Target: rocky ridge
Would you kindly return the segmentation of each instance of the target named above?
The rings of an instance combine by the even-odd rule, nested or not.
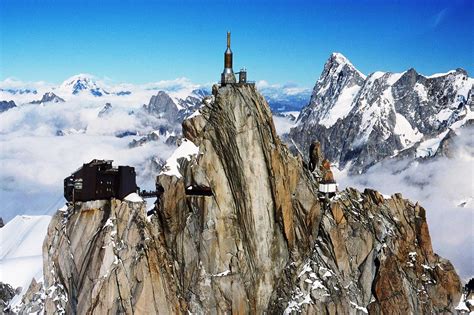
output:
[[[16,107],[16,105],[14,101],[0,101],[0,113],[4,112],[8,110]]]
[[[157,184],[164,188],[164,193],[157,202],[154,215],[147,217],[144,202],[119,200],[79,203],[63,212],[57,212],[50,225],[44,245],[45,307],[46,313],[186,313],[343,313],[428,313],[451,312],[460,296],[460,281],[451,264],[433,253],[425,216],[425,210],[396,194],[389,197],[367,189],[363,193],[348,188],[331,198],[318,193],[318,172],[310,172],[301,158],[292,155],[276,134],[269,107],[263,97],[251,86],[216,86],[197,114],[183,122],[184,139],[157,179]]]
[[[454,131],[474,119],[474,115],[469,104],[470,95],[474,84],[474,79],[470,78],[465,70],[459,69],[443,74],[424,76],[411,69],[401,73],[375,72],[367,77],[359,71],[342,54],[334,53],[328,60],[321,75],[314,88],[309,104],[302,110],[296,127],[291,130],[290,137],[302,150],[306,150],[314,139],[320,140],[324,153],[341,169],[348,166],[352,173],[360,173],[383,159],[399,156],[409,156],[413,158],[425,158],[443,153],[440,144],[447,136],[450,130]]]
[[[58,103],[62,103],[66,101],[52,92],[47,92],[42,96],[41,100],[38,100],[30,102],[30,104],[41,104],[49,102]]]

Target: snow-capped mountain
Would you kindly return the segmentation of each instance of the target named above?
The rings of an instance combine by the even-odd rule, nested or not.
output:
[[[139,104],[149,103],[151,97],[161,91],[169,95],[180,111],[184,109],[193,109],[200,99],[210,94],[212,84],[201,85],[193,83],[184,78],[167,81],[160,81],[137,85],[125,83],[115,84],[99,79],[93,75],[87,74],[77,74],[57,85],[44,82],[23,82],[13,79],[0,80],[0,100],[13,101],[19,106],[30,103],[36,104],[54,101],[83,99],[84,102],[99,102],[103,105],[107,102],[113,104],[118,102],[131,106]],[[294,84],[271,84],[263,80],[256,83],[258,88],[265,97],[273,113],[293,111],[300,111],[302,107],[308,103],[311,95],[310,89],[300,87]],[[193,113],[185,111],[181,118]],[[38,95],[43,95],[43,99],[38,100]],[[52,94],[58,99],[53,100]]]
[[[349,60],[339,53],[333,53],[325,64],[324,69],[314,88],[309,104],[301,111],[296,127],[291,130],[290,136],[304,151],[314,139],[320,141],[328,157],[341,168],[349,166],[351,172],[361,172],[384,158],[400,155],[418,157],[428,157],[436,154],[441,143],[451,130],[455,130],[474,118],[467,101],[474,82],[463,69],[457,69],[447,73],[424,76],[411,69],[403,73],[375,72],[366,77],[351,64]]]
[[[152,96],[148,105],[143,107],[149,114],[153,113],[160,118],[171,120],[175,120],[177,113],[179,109],[178,106],[167,93],[163,91],[159,91],[156,95]]]
[[[51,92],[54,85],[42,81],[36,82],[25,82],[12,78],[7,78],[7,79],[0,81],[0,101],[14,101],[16,105],[25,104],[38,99],[39,96],[45,94],[43,93]]]
[[[180,108],[181,109],[190,109],[192,110],[201,104],[203,98],[210,95],[210,90],[203,88],[198,88],[200,89],[195,89],[193,90],[184,98],[175,97],[175,101]]]
[[[73,76],[66,80],[60,85],[58,89],[63,93],[65,92],[69,94],[76,95],[83,93],[87,93],[93,96],[100,97],[105,95],[114,94],[120,96],[126,95],[130,95],[132,93],[129,91],[110,91],[110,87],[108,87],[94,78],[94,76],[86,74],[80,74]]]

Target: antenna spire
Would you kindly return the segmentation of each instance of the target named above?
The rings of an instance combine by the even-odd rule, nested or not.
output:
[[[236,79],[232,68],[232,62],[233,56],[232,51],[230,47],[230,36],[231,34],[228,30],[227,35],[227,48],[224,54],[224,70],[222,74],[221,75],[221,84],[224,85],[230,83],[236,83]]]

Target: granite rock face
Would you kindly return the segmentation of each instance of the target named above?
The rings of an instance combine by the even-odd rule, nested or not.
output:
[[[397,195],[387,197],[370,190],[359,192],[351,188],[330,196],[318,192],[319,176],[308,169],[300,157],[293,156],[276,134],[270,110],[264,98],[250,85],[213,87],[213,96],[205,98],[200,113],[182,122],[184,139],[157,179],[157,184],[165,190],[155,207],[155,213],[147,218],[145,203],[115,200],[86,202],[57,213],[52,220],[44,246],[45,289],[48,293],[45,303],[46,313],[65,312],[69,314],[110,313],[238,313],[347,313],[352,314],[368,312],[390,314],[451,312],[460,297],[461,283],[451,264],[433,253],[424,208]],[[317,147],[313,164],[322,163],[323,153]],[[318,170],[321,165],[311,165]]]
[[[177,120],[178,110],[176,105],[171,98],[167,93],[163,91],[159,91],[156,95],[152,96],[147,106],[144,106],[144,108],[148,113],[167,120],[173,122]]]
[[[406,314],[451,313],[459,298],[460,281],[450,262],[433,253],[425,216],[425,209],[402,198],[399,194],[384,197],[375,191],[367,190],[361,193],[353,189],[347,189],[337,195],[331,203],[325,204],[317,240],[311,253],[302,266],[290,263],[285,271],[287,285],[279,287],[273,299],[272,310],[287,313],[300,311],[310,314],[364,314]]]
[[[271,118],[271,112],[263,98],[250,86],[226,86],[216,91],[214,101],[201,110],[202,114],[184,122],[183,134],[199,148],[199,154],[189,160],[183,159],[179,169],[182,177],[161,175],[158,180],[165,190],[157,212],[164,231],[168,248],[176,249],[172,254],[184,272],[183,293],[187,298],[191,312],[261,312],[267,309],[273,290],[290,255],[300,256],[311,247],[315,233],[309,230],[318,226],[313,221],[319,217],[319,202],[314,198],[301,205],[292,199],[295,192],[314,196],[315,191],[301,165],[301,161],[291,155],[277,136]],[[184,190],[189,187],[211,187],[213,197],[186,196]]]
[[[44,245],[45,258],[44,263],[46,291],[48,295],[45,302],[45,311],[49,314],[57,313],[76,314],[111,314],[139,312],[143,314],[173,314],[181,309],[172,272],[172,260],[168,260],[162,241],[156,231],[156,227],[147,221],[144,202],[134,202],[114,200],[88,202],[70,208],[65,212],[58,212],[52,219]]]
[[[203,98],[209,95],[208,91],[201,89],[196,89],[184,98],[176,97],[172,97],[167,93],[163,91],[159,91],[156,95],[152,96],[148,105],[144,105],[144,109],[147,113],[159,118],[163,118],[171,124],[180,123],[187,117],[197,110],[201,106]]]
[[[328,60],[321,75],[314,88],[309,104],[301,111],[296,127],[291,130],[289,137],[305,152],[313,141],[318,140],[328,158],[341,169],[348,166],[351,173],[360,173],[381,160],[399,155],[409,156],[414,159],[431,157],[437,154],[440,143],[447,137],[450,130],[454,131],[474,119],[474,115],[468,100],[474,85],[474,79],[470,78],[465,70],[457,69],[444,74],[439,74],[427,77],[417,73],[413,68],[401,73],[375,72],[367,77],[358,71],[345,57],[335,52]]]

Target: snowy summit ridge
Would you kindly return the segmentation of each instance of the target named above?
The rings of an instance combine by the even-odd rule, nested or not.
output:
[[[95,77],[89,74],[79,74],[71,77],[67,79],[60,85],[59,89],[65,91],[69,91],[71,94],[76,95],[84,91],[88,91],[94,96],[102,96],[105,94],[110,94],[105,89],[97,84]]]
[[[454,131],[474,118],[467,100],[473,92],[474,79],[469,77],[466,71],[462,69],[453,70],[443,74],[436,74],[428,77],[418,73],[413,68],[401,73],[395,73],[378,71],[366,76],[359,71],[341,53],[332,53],[325,65],[323,71],[313,90],[310,102],[300,113],[297,125],[289,135],[304,151],[314,139],[320,141],[330,160],[342,168],[351,163],[351,171],[361,172],[384,158],[395,156],[400,153],[411,155],[415,158],[436,155],[441,143],[450,130]]]

